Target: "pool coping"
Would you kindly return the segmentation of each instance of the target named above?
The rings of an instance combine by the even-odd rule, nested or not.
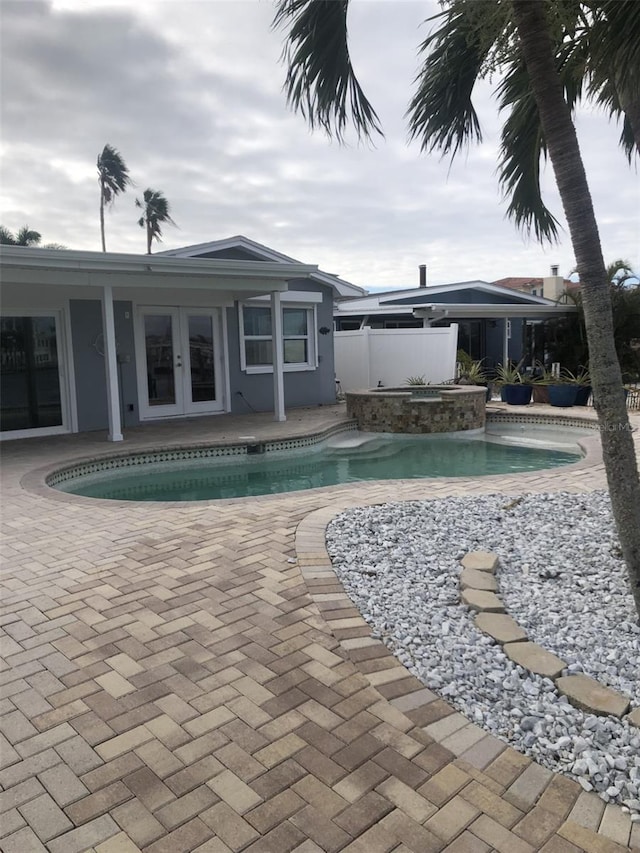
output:
[[[301,435],[284,436],[272,439],[240,441],[236,438],[213,441],[200,440],[184,444],[156,444],[152,442],[127,452],[111,449],[104,452],[65,460],[64,464],[50,464],[30,470],[20,478],[20,486],[26,491],[51,500],[69,502],[78,505],[88,502],[95,506],[96,502],[111,507],[136,507],[146,505],[148,501],[123,500],[88,497],[58,490],[50,481],[55,477],[85,466],[99,466],[110,467],[108,463],[165,454],[176,458],[205,450],[245,448],[245,453],[239,452],[237,456],[244,456],[249,445],[273,446],[274,450],[286,449],[279,446],[285,444],[295,447],[311,446],[343,432],[358,430],[356,420],[349,418],[320,430]],[[554,426],[561,424],[569,428],[583,428],[598,433],[598,424],[595,418],[555,414],[529,413],[525,411],[510,412],[487,405],[487,423],[513,423]],[[581,436],[576,442],[584,454],[578,461],[560,466],[562,470],[572,471],[591,468],[602,465],[602,452],[598,434],[591,436]],[[154,504],[170,508],[183,506],[187,503],[198,503],[204,505],[225,505],[250,501],[267,501],[279,499],[286,491],[274,494],[203,500],[191,502],[179,501],[153,501]],[[312,492],[335,494],[354,485],[350,483],[295,491],[302,496]],[[524,481],[538,477],[541,469],[519,473]],[[416,481],[399,478],[384,480],[390,486]],[[502,473],[478,477],[484,482],[502,479]],[[450,479],[445,477],[434,478],[418,478],[424,481]],[[235,454],[210,454],[228,457],[232,459]],[[129,468],[126,463],[113,468]],[[382,481],[365,481],[373,483]]]

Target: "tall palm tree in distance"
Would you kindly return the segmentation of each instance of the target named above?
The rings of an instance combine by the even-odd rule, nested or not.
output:
[[[161,192],[147,188],[143,194],[143,200],[136,199],[135,205],[143,210],[143,214],[138,221],[140,227],[145,228],[146,232],[147,254],[151,254],[151,248],[153,239],[160,241],[162,234],[161,226],[166,223],[173,224],[175,227],[176,223],[171,219],[169,204],[165,196]]]
[[[510,201],[508,213],[517,224],[543,241],[557,238],[557,222],[542,201],[539,179],[540,159],[549,155],[569,229],[580,279],[593,386],[601,432],[603,454],[613,512],[636,606],[640,615],[640,480],[614,342],[610,288],[591,199],[571,112],[580,98],[591,98],[624,123],[621,141],[629,160],[640,147],[637,118],[640,113],[640,2],[633,0],[443,0],[441,12],[434,16],[438,28],[420,45],[425,56],[408,114],[411,137],[419,140],[423,151],[454,155],[469,142],[481,139],[480,124],[471,99],[475,84],[480,78],[498,79],[499,108],[507,112],[501,140],[500,181]],[[349,121],[362,138],[381,131],[378,118],[358,82],[349,57],[347,34],[348,0],[278,0],[274,24],[285,29],[286,90],[289,103],[306,117],[310,125],[341,139]]]
[[[129,170],[119,152],[113,146],[106,144],[97,159],[97,166],[100,191],[100,223],[102,247],[103,252],[106,252],[104,217],[105,206],[112,205],[117,195],[125,191],[132,182],[129,176]]]

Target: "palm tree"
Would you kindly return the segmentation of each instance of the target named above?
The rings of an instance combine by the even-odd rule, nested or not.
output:
[[[8,229],[4,226],[0,226],[0,244],[5,245],[30,246],[36,246],[40,244],[42,238],[40,233],[34,230],[30,229],[28,225],[23,226],[15,235]]]
[[[592,379],[601,431],[603,452],[612,507],[638,613],[640,609],[640,482],[614,342],[610,288],[602,255],[598,231],[571,112],[580,98],[587,96],[608,107],[612,115],[624,121],[622,143],[630,158],[635,145],[640,152],[640,137],[635,134],[640,103],[640,4],[633,0],[514,0],[446,0],[443,11],[434,17],[441,26],[420,46],[426,56],[408,112],[411,137],[419,139],[423,150],[455,154],[470,141],[481,139],[479,122],[472,103],[472,92],[478,79],[500,72],[499,107],[508,111],[501,140],[500,182],[510,199],[508,213],[520,227],[534,231],[539,240],[556,238],[556,220],[543,204],[539,182],[539,163],[547,153],[552,163],[580,275]],[[340,139],[349,120],[361,137],[381,131],[376,113],[360,88],[349,58],[346,24],[349,0],[279,0],[273,25],[287,27],[283,57],[288,67],[285,87],[290,105],[304,114],[312,128],[318,126]]]
[[[129,171],[121,155],[113,146],[106,144],[97,159],[97,166],[100,191],[100,222],[102,246],[102,251],[106,252],[104,220],[104,207],[113,204],[117,195],[125,191],[132,182],[129,176]]]
[[[143,194],[143,202],[136,198],[135,205],[144,210],[143,214],[138,221],[139,226],[146,229],[147,254],[151,254],[151,247],[153,239],[160,241],[162,233],[161,229],[161,225],[165,223],[169,223],[175,226],[176,224],[172,219],[170,215],[169,203],[161,191],[157,191],[147,188]]]
[[[590,370],[602,433],[602,447],[612,507],[637,609],[640,615],[640,479],[622,386],[622,378],[615,345],[610,284],[603,258],[597,225],[575,129],[556,66],[554,43],[543,0],[511,0],[521,49],[569,229],[581,282],[581,291],[590,358]]]

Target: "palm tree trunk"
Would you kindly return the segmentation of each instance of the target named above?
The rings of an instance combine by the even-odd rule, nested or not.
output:
[[[106,252],[105,234],[104,221],[104,188],[102,180],[100,186],[100,225],[101,233],[102,251]]]
[[[611,300],[596,220],[575,130],[555,67],[553,43],[545,13],[545,0],[511,0],[522,52],[539,112],[544,135],[568,225],[580,279],[590,357],[590,370],[601,433],[602,449],[613,513],[637,611],[640,616],[640,481],[632,436],[623,393],[621,373],[614,344]]]
[[[146,222],[146,226],[147,248],[147,254],[151,254],[152,237],[151,222],[147,216]]]

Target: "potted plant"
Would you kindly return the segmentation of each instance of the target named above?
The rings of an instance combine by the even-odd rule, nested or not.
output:
[[[538,364],[535,370],[535,374],[532,379],[533,386],[532,393],[533,402],[538,403],[549,404],[549,386],[554,380],[553,374],[542,365]]]
[[[562,407],[570,407],[574,405],[586,406],[591,393],[591,382],[588,370],[584,367],[580,367],[577,374],[565,369],[549,383],[549,401],[551,405]]]
[[[456,380],[458,384],[465,385],[481,386],[486,388],[486,401],[489,402],[491,398],[491,391],[489,385],[488,378],[482,364],[482,360],[478,361],[469,361],[465,363],[460,362],[460,369],[459,374]]]
[[[575,403],[574,405],[581,406],[587,406],[592,391],[591,384],[591,379],[587,368],[581,366],[573,379],[577,387]]]
[[[524,377],[517,368],[499,365],[497,372],[498,380],[501,386],[501,392],[502,398],[508,405],[526,405],[531,401],[532,393],[532,386],[528,378]]]

